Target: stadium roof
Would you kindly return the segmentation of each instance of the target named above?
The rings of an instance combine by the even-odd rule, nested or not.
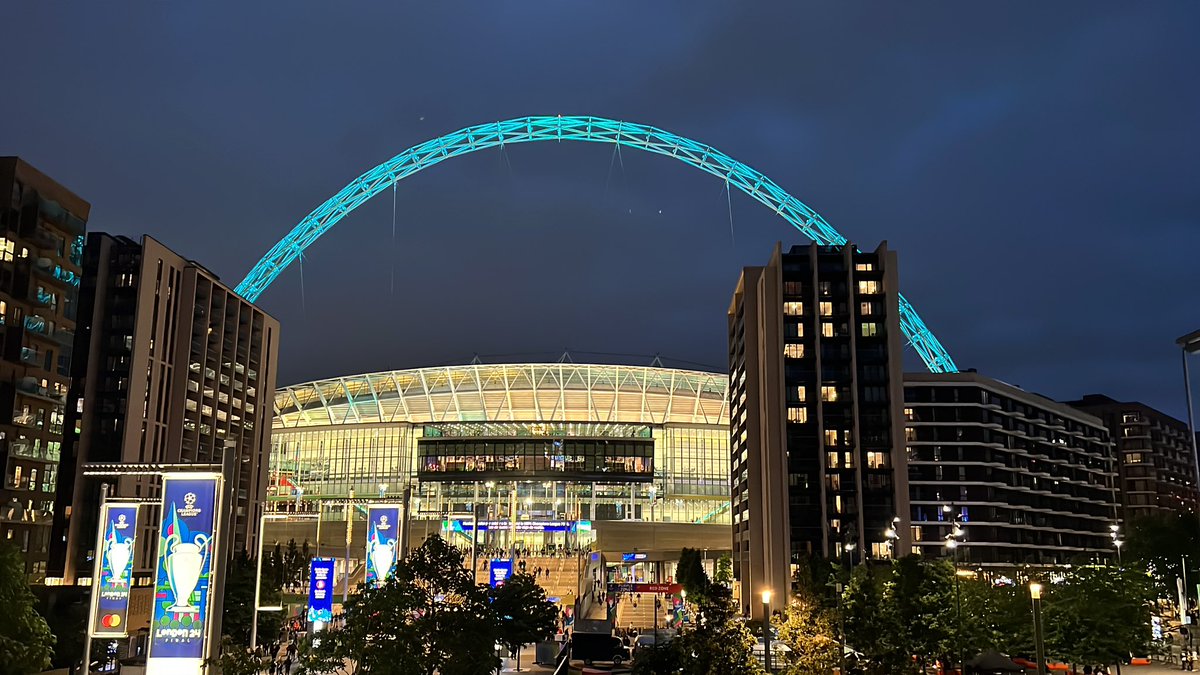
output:
[[[728,425],[727,374],[721,373],[637,366],[564,363],[537,363],[529,364],[476,364],[389,371],[334,378],[280,388],[275,395],[275,429],[317,426],[403,422],[415,424],[459,422],[577,422]]]

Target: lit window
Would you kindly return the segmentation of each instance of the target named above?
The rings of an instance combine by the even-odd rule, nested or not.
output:
[[[876,469],[887,468],[888,464],[887,458],[887,454],[882,452],[867,452],[867,464],[868,468]]]
[[[833,312],[832,303],[833,302],[823,301],[819,303],[819,311],[821,316],[831,316]]]
[[[839,514],[843,513],[843,504],[842,497],[840,494],[834,496],[834,512]]]
[[[788,337],[804,337],[804,327],[802,323],[798,322],[787,322],[785,325],[785,335]]]
[[[856,271],[873,271],[874,267],[873,263],[856,263],[855,268]]]
[[[904,408],[905,419],[911,421],[915,419],[914,409],[910,408]]]
[[[827,455],[827,466],[830,468],[840,468],[840,454],[835,452],[828,452]]]
[[[821,400],[830,402],[838,400],[838,394],[836,386],[821,386]]]
[[[864,294],[875,294],[879,293],[879,282],[872,280],[858,281],[858,292]]]
[[[0,261],[8,262],[13,260],[14,250],[14,242],[5,238],[0,238]]]
[[[832,287],[831,282],[827,281],[820,281],[819,284],[819,291],[821,296],[827,297],[832,294]]]
[[[1127,464],[1136,463],[1144,463],[1144,457],[1143,453],[1130,453],[1125,455],[1125,461]]]
[[[878,324],[873,322],[866,322],[861,325],[861,333],[863,337],[873,337],[878,335]]]
[[[794,386],[789,392],[791,400],[802,402],[806,401],[806,386]]]
[[[860,302],[860,315],[865,316],[869,316],[874,315],[874,303],[870,302]]]
[[[837,445],[838,443],[838,433],[836,430],[828,429],[824,431],[825,444],[828,446]]]
[[[785,315],[796,316],[800,316],[804,314],[803,306],[803,302],[795,301],[789,301],[784,303],[783,311]]]
[[[784,344],[784,356],[787,358],[794,358],[798,359],[804,357],[804,344]]]
[[[834,337],[834,325],[830,322],[822,322],[822,336],[828,338]]]
[[[788,421],[796,423],[806,423],[808,420],[807,408],[803,406],[797,407],[788,407]]]

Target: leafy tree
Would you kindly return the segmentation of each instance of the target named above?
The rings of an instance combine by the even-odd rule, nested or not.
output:
[[[889,672],[889,666],[895,665],[895,628],[892,615],[888,612],[885,597],[885,588],[891,571],[872,565],[861,565],[853,569],[842,597],[842,612],[847,646],[862,653],[866,659],[868,668],[878,672]],[[907,665],[901,657],[894,672],[899,672]]]
[[[914,554],[894,561],[892,568],[891,581],[888,587],[886,610],[894,614],[890,623],[896,630],[895,646],[904,656],[915,655],[918,669],[923,671],[927,661],[942,656],[950,656],[950,661],[959,662],[954,643],[957,621],[954,566],[944,561],[928,561]]]
[[[734,580],[733,574],[732,557],[728,554],[724,554],[717,559],[713,581],[727,586],[731,586]]]
[[[1069,663],[1113,663],[1132,654],[1148,652],[1151,639],[1150,622],[1150,604],[1154,596],[1152,579],[1142,570],[1107,566],[1074,567],[1062,580],[1049,586],[1044,596],[1043,604],[1048,652]]]
[[[23,559],[15,547],[5,543],[0,543],[0,605],[5,611],[4,621],[0,623],[0,667],[5,675],[23,675],[40,672],[49,667],[55,640],[45,620],[35,609],[35,599],[26,581]]]
[[[557,609],[548,602],[544,589],[538,585],[533,576],[523,573],[511,575],[502,585],[492,590],[491,608],[499,620],[499,642],[511,652],[516,652],[518,670],[520,666],[520,651],[523,646],[547,638],[553,633],[557,618]]]
[[[237,645],[248,646],[255,613],[253,609],[257,568],[257,562],[243,550],[234,556],[228,567],[225,584],[225,598],[221,631]],[[261,605],[279,604],[282,590],[274,581],[277,577],[271,556],[264,556],[261,581],[260,600]],[[258,615],[260,643],[262,636],[274,636],[278,634],[284,617],[278,612],[263,612]]]
[[[1181,576],[1181,566],[1184,556],[1194,561],[1200,560],[1200,523],[1193,514],[1181,513],[1164,513],[1140,516],[1129,523],[1122,551],[1126,562],[1139,562],[1153,577],[1158,596],[1176,601],[1176,578]]]
[[[379,587],[364,586],[347,602],[345,628],[315,634],[301,651],[301,669],[311,673],[421,673],[427,675],[473,675],[492,671],[500,664],[493,647],[500,636],[500,620],[493,608],[492,597],[487,585],[474,583],[473,574],[463,566],[463,554],[434,534],[406,557],[386,583]],[[536,620],[515,616],[514,620],[536,624]]]
[[[206,660],[205,665],[212,669],[205,671],[217,675],[258,675],[266,669],[270,662],[268,657],[254,654],[245,646],[235,642],[227,635],[222,637],[219,654]]]
[[[644,675],[666,673],[685,675],[757,675],[764,672],[752,652],[755,640],[738,615],[732,596],[731,589],[722,584],[712,582],[704,572],[698,552],[686,548],[681,554],[677,579],[688,591],[687,601],[695,608],[695,622],[681,631],[676,638],[665,644],[639,650],[634,658],[633,671]]]
[[[791,658],[786,673],[793,675],[823,674],[831,672],[840,662],[841,645],[839,640],[836,611],[819,602],[797,597],[789,604],[779,629],[779,637],[791,650]]]

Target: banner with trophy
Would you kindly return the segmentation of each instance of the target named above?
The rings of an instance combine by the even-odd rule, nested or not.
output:
[[[138,505],[105,504],[100,514],[101,524],[101,541],[97,542],[95,550],[100,557],[100,574],[92,603],[92,637],[123,637],[127,635],[126,629],[133,562],[134,545],[136,534]]]
[[[315,624],[319,622],[326,624],[332,621],[332,591],[334,587],[334,558],[313,558],[310,564],[310,573],[309,596],[307,618],[309,622]]]
[[[163,479],[162,496],[162,519],[159,533],[155,588],[151,619],[147,674],[199,672],[207,652],[205,643],[209,616],[209,592],[216,542],[214,528],[217,515],[220,476],[188,474],[166,474]]]
[[[394,570],[397,560],[400,507],[392,505],[369,505],[367,509],[368,521],[366,560],[366,583],[378,586],[388,579]]]

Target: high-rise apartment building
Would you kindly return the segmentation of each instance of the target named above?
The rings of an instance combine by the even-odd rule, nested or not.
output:
[[[909,550],[908,490],[904,468],[901,351],[896,254],[882,244],[873,252],[858,252],[852,244],[833,247],[815,245],[793,247],[786,254],[777,245],[767,266],[744,269],[728,312],[730,360],[731,500],[735,578],[739,581],[743,610],[748,612],[763,589],[773,591],[773,609],[785,606],[793,565],[806,553],[850,562],[865,557],[885,557]]]
[[[1069,406],[971,372],[949,374],[911,373],[904,376],[906,439],[913,539],[912,551],[930,557],[952,556],[947,540],[954,539],[954,555],[961,563],[975,567],[1061,564],[1110,557],[1116,553],[1112,528],[1117,522],[1116,464],[1107,429],[1100,419]]]
[[[1147,514],[1169,512],[1195,512],[1197,508],[1196,468],[1193,447],[1187,424],[1144,404],[1136,402],[1119,402],[1107,396],[1092,394],[1067,404],[1102,419],[1116,445],[1124,519],[1128,521]]]
[[[96,232],[87,239],[75,350],[89,358],[77,361],[69,401],[63,457],[64,472],[54,527],[53,571],[70,584],[89,576],[100,482],[81,475],[82,465],[89,462],[220,464],[225,445],[233,446],[238,457],[231,551],[253,550],[266,483],[279,334],[279,322],[223,285],[214,274],[147,236],[140,242]],[[154,565],[154,509],[144,507],[134,565],[137,576],[147,576]],[[155,477],[132,475],[112,480],[118,497],[158,498],[160,484]]]
[[[0,364],[0,458],[5,472],[0,490],[0,538],[17,546],[24,553],[29,580],[37,583],[45,577],[64,422],[64,405],[69,385],[82,249],[90,204],[16,157],[0,157],[0,226]]]

